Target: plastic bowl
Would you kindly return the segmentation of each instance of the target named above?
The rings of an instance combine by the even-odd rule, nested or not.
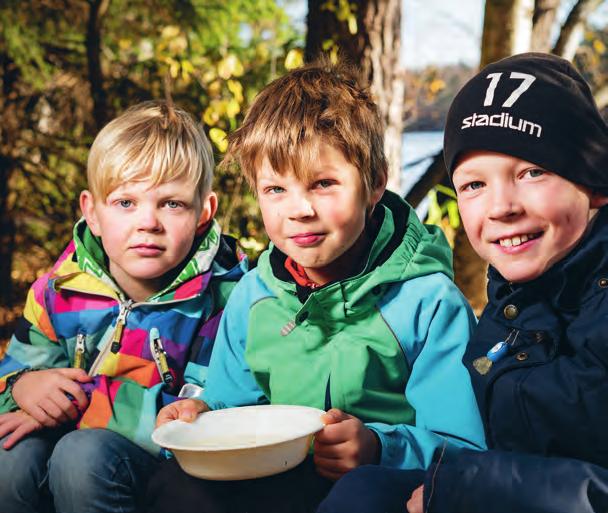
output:
[[[241,480],[268,476],[289,470],[303,461],[309,449],[313,434],[322,429],[324,425],[320,419],[324,411],[310,407],[285,405],[263,405],[224,409],[203,413],[192,423],[175,420],[161,426],[152,433],[152,440],[157,444],[172,451],[182,469],[191,476],[212,480]]]

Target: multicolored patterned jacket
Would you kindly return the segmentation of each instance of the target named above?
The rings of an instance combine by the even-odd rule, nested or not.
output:
[[[85,369],[95,380],[82,386],[91,399],[78,424],[79,428],[106,428],[119,433],[156,455],[161,450],[150,439],[158,409],[174,399],[184,382],[194,381],[199,384],[206,379],[207,367],[221,314],[228,296],[246,268],[246,260],[237,258],[235,242],[221,235],[219,226],[215,221],[202,239],[197,239],[189,261],[169,286],[142,302],[134,302],[126,298],[105,268],[106,258],[100,240],[92,235],[83,219],[75,225],[73,239],[50,272],[37,280],[30,289],[24,312],[4,358],[0,362],[0,413],[18,409],[7,383],[8,378],[23,369],[78,367]]]

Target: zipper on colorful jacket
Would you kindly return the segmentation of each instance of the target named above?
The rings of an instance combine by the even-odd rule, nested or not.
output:
[[[173,386],[174,379],[167,362],[167,355],[163,347],[159,332],[157,328],[152,328],[150,331],[150,350],[160,375],[165,385],[169,386]]]
[[[76,336],[76,344],[73,365],[74,368],[81,369],[85,369],[85,362],[86,344],[85,346],[86,335],[83,333],[78,333]]]
[[[129,300],[119,306],[119,314],[117,320],[115,329],[113,335],[111,345],[111,352],[115,354],[120,350],[121,340],[124,327],[126,323],[126,319],[131,310],[133,304],[133,300]]]

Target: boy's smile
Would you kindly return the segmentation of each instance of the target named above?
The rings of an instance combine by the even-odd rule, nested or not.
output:
[[[105,201],[94,200],[89,191],[84,191],[81,200],[81,207],[93,234],[100,237],[109,261],[109,271],[119,286],[134,300],[142,300],[166,286],[162,278],[182,262],[190,252],[197,229],[209,221],[215,212],[209,196],[201,203],[195,186],[184,178],[156,185],[150,181],[128,182],[111,191]]]
[[[585,188],[521,159],[488,151],[474,151],[466,154],[454,171],[453,180],[457,193],[460,212],[467,235],[476,252],[498,270],[505,279],[515,282],[524,282],[537,278],[569,253],[583,236],[597,208],[606,202],[605,198],[593,194]]]
[[[319,284],[323,284],[345,276],[353,266],[358,265],[359,241],[364,230],[368,204],[365,200],[360,172],[356,167],[347,161],[341,151],[325,143],[319,143],[316,164],[308,184],[301,181],[290,171],[282,175],[275,172],[267,158],[263,160],[257,171],[256,188],[265,228],[271,241],[284,253],[304,267],[310,279]],[[371,205],[379,200],[384,188],[372,192]]]

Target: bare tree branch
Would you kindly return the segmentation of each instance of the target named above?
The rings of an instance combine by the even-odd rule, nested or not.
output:
[[[433,187],[445,180],[447,180],[447,173],[443,158],[443,150],[433,156],[433,161],[406,195],[406,201],[415,208],[419,205]]]
[[[562,26],[559,37],[553,49],[553,53],[569,60],[573,59],[577,48],[583,35],[583,32],[589,16],[604,0],[578,0],[570,12],[566,20]]]

